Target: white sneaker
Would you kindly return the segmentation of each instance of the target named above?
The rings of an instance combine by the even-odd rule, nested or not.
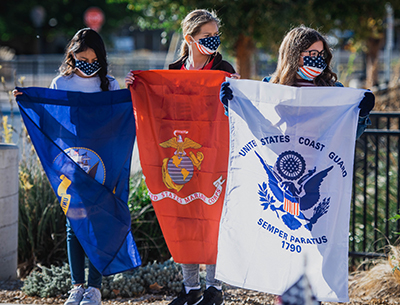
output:
[[[90,288],[86,289],[84,295],[83,293],[83,298],[81,302],[80,301],[80,305],[100,305],[101,303],[101,294],[100,290],[94,287],[88,287]]]
[[[85,290],[82,286],[74,286],[74,288],[67,293],[71,293],[70,294],[67,300],[64,304],[65,305],[79,305],[83,297]]]

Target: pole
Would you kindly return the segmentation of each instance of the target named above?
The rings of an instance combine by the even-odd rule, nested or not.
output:
[[[391,64],[390,66],[391,61],[393,45],[393,32],[394,22],[393,11],[392,7],[390,3],[386,3],[385,7],[386,9],[387,16],[386,27],[386,35],[385,56],[385,82],[388,84],[390,81],[390,74]]]
[[[17,275],[18,241],[18,191],[19,187],[18,170],[18,146],[9,144],[0,143],[0,228],[0,280],[16,279]]]

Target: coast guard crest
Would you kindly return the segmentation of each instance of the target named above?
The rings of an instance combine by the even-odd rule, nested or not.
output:
[[[282,219],[283,223],[291,230],[296,230],[303,226],[310,231],[315,223],[328,211],[331,197],[321,198],[320,191],[320,187],[324,179],[333,168],[333,165],[318,172],[316,167],[306,173],[306,163],[303,157],[298,152],[292,151],[285,151],[280,154],[274,167],[266,163],[259,154],[255,152],[265,171],[267,176],[267,181],[259,185],[259,199],[264,210],[270,209],[271,211],[275,212],[277,217]]]

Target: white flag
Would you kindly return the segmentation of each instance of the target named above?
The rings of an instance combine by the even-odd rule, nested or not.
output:
[[[318,301],[348,302],[348,236],[354,153],[359,109],[358,105],[366,90],[336,87],[307,87],[299,88],[256,81],[229,79],[234,97],[229,104],[230,136],[230,149],[228,183],[220,226],[216,277],[221,280],[236,286],[281,295],[306,271]],[[304,266],[305,255],[308,263],[305,271]]]

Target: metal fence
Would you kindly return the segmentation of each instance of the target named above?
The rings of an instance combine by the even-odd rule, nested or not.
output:
[[[371,114],[372,125],[365,131],[356,144],[354,168],[353,191],[350,225],[350,256],[361,256],[368,257],[385,256],[388,244],[394,244],[399,236],[400,228],[400,222],[396,218],[400,208],[400,112],[380,112]]]
[[[351,256],[378,256],[385,253],[385,245],[395,243],[400,231],[400,221],[393,219],[400,211],[400,112],[381,112],[371,114],[373,125],[368,128],[357,142],[356,147],[354,167],[353,194],[351,209],[349,244]],[[5,86],[11,89],[24,77],[23,86],[31,86],[48,87],[52,79],[57,75],[57,71],[63,59],[63,54],[40,56],[36,55],[28,56],[18,56],[14,61],[0,61],[0,76],[5,77]],[[109,54],[110,72],[119,82],[123,88],[125,75],[131,70],[163,69],[167,60],[167,53],[151,53]],[[21,123],[17,107],[13,98],[9,96],[6,90],[0,90],[0,114],[10,116],[10,122],[18,135],[21,128]],[[266,75],[273,71],[273,65],[266,59],[261,58],[258,62],[258,72]],[[18,137],[13,141],[18,143]]]
[[[54,55],[23,55],[17,56],[12,60],[5,61],[0,59],[0,76],[4,78],[5,82],[6,90],[0,90],[0,108],[9,110],[10,99],[7,90],[11,90],[16,86],[21,84],[25,87],[35,86],[38,87],[48,87],[52,79],[58,75],[58,69],[63,60],[63,54],[56,54]],[[124,78],[130,70],[140,70],[163,69],[165,65],[167,54],[166,52],[137,52],[133,53],[110,54],[108,57],[109,67],[109,74],[117,79],[121,87],[125,87]]]

